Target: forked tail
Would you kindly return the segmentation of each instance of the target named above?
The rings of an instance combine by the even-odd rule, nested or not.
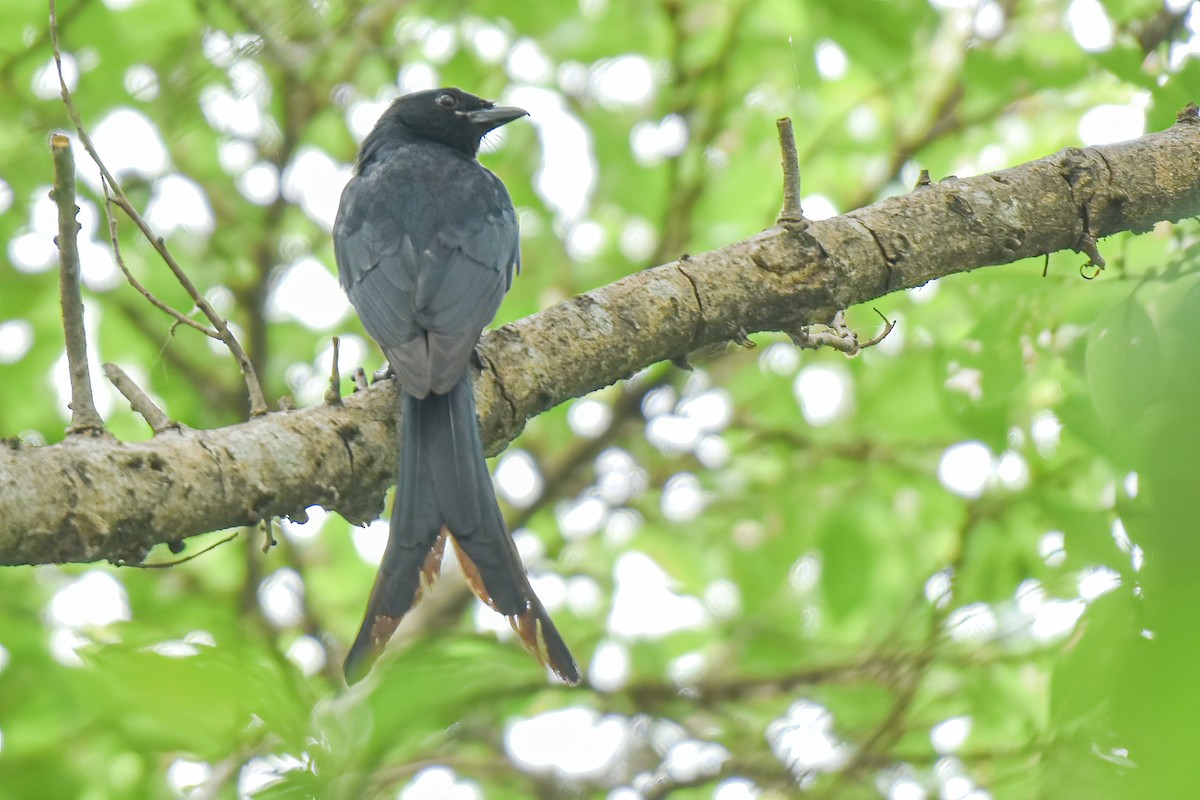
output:
[[[467,372],[446,395],[432,395],[419,399],[403,393],[402,435],[397,489],[390,525],[389,539],[361,627],[343,666],[348,682],[361,680],[402,619],[438,576],[447,533],[454,542],[466,579],[477,596],[496,611],[508,617],[526,649],[567,683],[579,682],[578,667],[541,602],[531,588],[525,569],[498,507],[484,455],[475,410],[471,378]]]

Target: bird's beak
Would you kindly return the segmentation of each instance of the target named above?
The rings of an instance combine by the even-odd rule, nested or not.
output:
[[[464,116],[471,122],[485,131],[493,130],[515,120],[528,115],[526,110],[516,107],[498,106],[459,113]]]

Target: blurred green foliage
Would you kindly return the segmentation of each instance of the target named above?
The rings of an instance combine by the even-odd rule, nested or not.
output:
[[[1085,282],[1075,253],[965,274],[876,304],[900,325],[886,343],[850,361],[833,352],[797,351],[776,335],[698,362],[690,374],[665,364],[595,396],[614,416],[598,441],[573,433],[565,406],[533,420],[518,443],[545,475],[547,490],[530,509],[509,510],[546,548],[545,569],[595,591],[596,602],[553,603],[558,624],[597,686],[553,687],[511,640],[474,632],[468,603],[394,652],[365,685],[346,692],[335,670],[373,579],[342,519],[326,518],[316,537],[288,538],[264,555],[254,531],[170,570],[73,566],[0,571],[0,798],[395,797],[429,766],[445,765],[487,797],[603,797],[630,785],[650,797],[736,797],[744,778],[766,797],[1118,798],[1195,796],[1200,636],[1195,624],[1200,547],[1194,502],[1200,449],[1200,250],[1194,221],[1100,243],[1110,268]],[[1009,166],[1080,143],[1079,121],[1098,105],[1116,105],[1158,130],[1195,94],[1198,60],[1171,61],[1169,38],[1146,52],[1134,33],[1161,10],[1148,0],[1103,3],[1114,32],[1110,46],[1089,53],[1071,36],[1067,2],[978,4],[815,0],[325,3],[145,0],[109,3],[59,2],[63,47],[80,67],[74,100],[89,128],[117,108],[133,108],[157,127],[171,166],[201,187],[216,223],[211,235],[180,230],[166,237],[187,271],[243,332],[270,397],[318,401],[329,334],[266,313],[284,266],[311,254],[333,271],[329,234],[291,197],[254,205],[221,154],[233,141],[281,174],[309,147],[349,165],[356,142],[346,122],[350,98],[387,98],[412,65],[488,97],[520,84],[548,91],[585,130],[598,170],[584,218],[600,227],[599,246],[571,250],[572,226],[535,188],[543,148],[536,128],[514,126],[484,161],[505,179],[522,214],[524,269],[499,316],[507,321],[647,266],[742,239],[771,224],[779,204],[775,117],[795,118],[807,203],[817,194],[839,213],[907,189],[924,167],[936,178]],[[0,76],[8,106],[0,121],[0,241],[0,332],[28,331],[29,343],[0,365],[0,435],[56,442],[68,419],[53,380],[62,345],[55,271],[18,267],[13,243],[36,228],[30,214],[52,180],[47,134],[70,126],[54,88],[44,6],[0,4]],[[86,293],[99,358],[130,368],[182,423],[210,428],[242,419],[245,401],[233,361],[114,281]],[[605,769],[587,775],[532,768],[512,758],[511,723],[575,706],[624,721],[625,745]],[[707,613],[698,627],[660,636],[630,637],[612,622],[618,563],[632,552],[654,559],[678,594],[700,598]],[[707,449],[658,447],[647,435],[647,408],[686,417],[679,404],[700,396],[728,397],[732,416],[708,431]],[[130,618],[99,624],[64,621],[51,601],[94,568],[113,575],[127,598]],[[579,497],[605,497],[597,455],[627,452],[640,486],[605,505],[600,530],[564,537],[564,513]],[[826,709],[839,758],[780,758],[780,722],[800,700]],[[118,220],[127,265],[158,296],[187,312],[191,303],[126,219]],[[259,99],[265,125],[241,139],[204,114],[199,100],[215,86]],[[838,375],[847,397],[834,421],[813,425],[801,411],[798,375]],[[938,478],[949,448],[964,442],[989,455],[987,483],[963,497]],[[604,69],[629,54],[646,60],[653,83],[647,96],[625,102],[601,92]],[[263,612],[262,582],[283,568],[299,578],[302,614],[282,624]],[[675,114],[688,132],[677,152],[639,159],[630,141]],[[682,739],[716,743],[726,751],[719,770],[686,770],[670,747]],[[670,479],[685,472],[698,478],[704,511],[672,512]],[[85,238],[107,245],[102,197],[84,189]],[[150,432],[107,390],[113,433],[134,440]],[[511,49],[527,40],[545,60],[542,75],[517,71]],[[161,177],[125,175],[125,191],[144,208]],[[138,95],[129,70],[151,69],[158,92]],[[933,732],[969,718],[966,740],[948,742]],[[597,666],[603,649],[628,657],[627,672]],[[849,324],[873,333],[875,313],[856,307]],[[297,657],[296,643],[316,643],[325,663]],[[189,542],[185,556],[219,540],[217,533]],[[362,332],[349,316],[331,332]],[[205,762],[191,784],[180,767]]]

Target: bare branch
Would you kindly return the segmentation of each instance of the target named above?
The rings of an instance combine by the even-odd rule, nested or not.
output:
[[[880,333],[865,342],[861,343],[861,348],[865,348],[874,346],[880,343],[890,334],[897,324],[895,320],[890,320],[881,312],[877,309],[873,309],[876,313],[884,321],[884,328]]]
[[[72,396],[70,433],[95,433],[104,429],[104,423],[96,409],[93,398],[87,356],[87,348],[80,280],[80,266],[77,237],[80,226],[77,219],[74,161],[68,137],[57,133],[51,136],[51,145],[55,167],[55,181],[52,195],[58,208],[58,234],[56,241],[60,257],[60,293]]]
[[[107,179],[102,177],[105,200],[105,208],[109,231],[110,244],[117,264],[127,281],[151,304],[175,318],[177,322],[189,326],[214,339],[221,339],[220,335],[216,330],[202,324],[172,307],[151,293],[131,272],[125,263],[120,250],[117,223],[112,210],[113,200]]]
[[[495,453],[519,433],[528,419],[560,403],[629,376],[648,365],[760,331],[787,331],[831,319],[836,311],[941,277],[1077,247],[1084,218],[1094,238],[1200,215],[1200,119],[1192,109],[1171,129],[1122,143],[1067,151],[999,172],[941,181],[836,218],[808,221],[805,229],[774,228],[719,249],[689,257],[684,274],[678,261],[644,270],[488,333],[479,346],[485,368],[476,381],[476,401],[487,451]],[[355,522],[376,519],[387,487],[395,480],[395,382],[382,381],[346,397],[341,407],[319,405],[210,431],[180,431],[129,444],[77,436],[44,448],[0,442],[0,563],[140,559],[151,545],[217,529],[257,524],[267,516],[289,516],[317,503]]]
[[[336,406],[341,404],[341,399],[339,361],[340,341],[339,337],[335,336],[332,339],[332,363],[329,384],[324,396],[324,402],[328,405]]]
[[[177,280],[212,324],[240,367],[249,392],[251,416],[258,416],[267,413],[267,404],[252,363],[225,320],[211,305],[198,290],[167,248],[164,238],[157,235],[129,200],[98,154],[84,126],[80,115],[75,107],[63,75],[61,51],[58,36],[55,0],[50,0],[50,32],[63,102],[81,143],[99,169],[103,179],[112,193],[113,200],[132,220],[171,270]]]
[[[131,378],[117,365],[110,363],[105,363],[103,367],[106,376],[123,396],[128,400],[132,409],[144,418],[156,435],[171,428],[178,428],[179,424],[171,420]]]
[[[801,204],[801,179],[796,145],[791,118],[779,118],[776,123],[780,142],[783,179],[783,198],[782,209],[777,218],[777,224],[781,225],[803,223],[804,219]]]
[[[230,534],[218,541],[185,556],[184,557],[163,562],[149,562],[130,565],[145,569],[164,569],[171,568],[195,559],[235,539],[242,532],[239,530]]]

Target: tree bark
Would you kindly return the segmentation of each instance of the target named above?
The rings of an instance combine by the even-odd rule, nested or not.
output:
[[[1123,143],[1065,151],[1018,167],[965,179],[950,178],[833,219],[787,223],[726,247],[645,270],[486,334],[479,349],[483,369],[475,385],[483,437],[492,453],[504,448],[532,417],[564,401],[618,381],[651,364],[760,331],[796,331],[808,324],[828,322],[836,311],[947,275],[1071,249],[1102,265],[1096,240],[1121,231],[1148,232],[1156,223],[1200,215],[1200,119],[1191,105],[1171,129]],[[386,488],[394,481],[397,402],[391,382],[381,382],[334,405],[273,413],[215,431],[168,430],[141,444],[78,436],[41,448],[10,440],[0,444],[0,565],[92,561],[139,562],[154,544],[279,516],[303,516],[303,509],[316,503],[359,523],[378,516]]]

